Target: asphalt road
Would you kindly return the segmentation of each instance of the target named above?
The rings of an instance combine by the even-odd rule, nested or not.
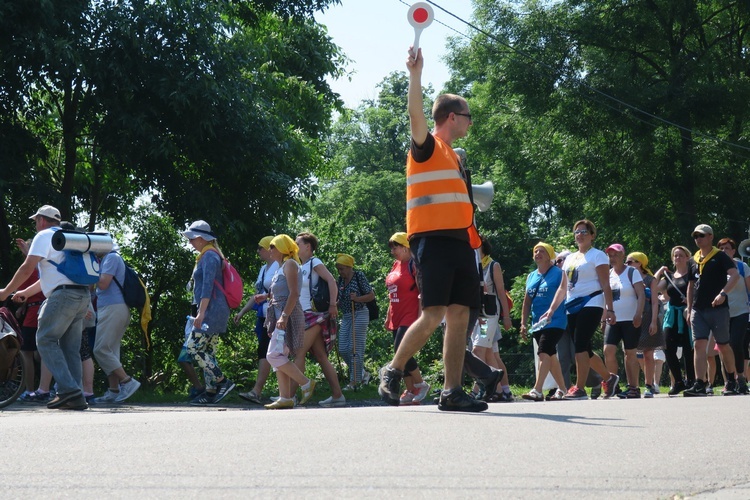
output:
[[[185,406],[134,405],[69,412],[17,404],[0,412],[3,446],[0,486],[1,498],[290,498],[544,498],[607,499],[659,498],[750,499],[747,421],[750,397],[672,398],[660,396],[655,399],[492,404],[488,412],[477,414],[442,413],[435,406],[405,407],[368,406],[327,409],[313,407],[274,412],[248,407],[200,408]]]

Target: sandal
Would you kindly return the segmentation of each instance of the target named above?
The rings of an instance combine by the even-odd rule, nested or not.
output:
[[[524,399],[534,401],[544,401],[544,395],[540,392],[535,389],[531,389],[528,394],[523,394],[522,397]]]

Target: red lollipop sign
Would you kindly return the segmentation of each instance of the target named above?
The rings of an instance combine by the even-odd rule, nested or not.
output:
[[[416,57],[418,51],[420,36],[423,30],[431,24],[434,18],[432,6],[425,2],[417,2],[412,5],[409,10],[407,15],[407,19],[414,29],[415,33],[415,37],[413,45],[413,50]]]

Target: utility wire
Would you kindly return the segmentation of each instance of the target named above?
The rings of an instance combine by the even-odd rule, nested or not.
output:
[[[583,79],[562,77],[562,81],[573,81],[584,88],[634,112],[691,134],[696,137],[706,138],[729,147],[750,152],[750,146],[745,146],[725,140],[707,133],[699,132],[641,109],[586,83]],[[555,69],[549,65],[538,60],[532,55],[509,44],[504,42],[492,34],[482,29],[439,5],[432,0],[425,0],[426,2],[479,33],[538,65],[550,70],[554,73]],[[436,19],[435,21],[468,40],[473,40],[470,36]],[[625,110],[599,102],[603,105],[625,115]],[[650,121],[631,115],[635,119],[644,123],[654,126]],[[399,0],[403,5],[410,6],[403,0]]]

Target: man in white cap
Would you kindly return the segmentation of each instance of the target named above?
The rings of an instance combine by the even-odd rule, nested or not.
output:
[[[723,394],[728,395],[736,394],[737,388],[734,370],[735,365],[733,352],[730,345],[729,323],[730,319],[727,296],[739,279],[738,270],[730,257],[713,246],[714,231],[708,224],[699,224],[694,230],[692,235],[699,249],[694,255],[696,284],[692,304],[688,304],[690,310],[690,320],[694,343],[694,358],[696,378],[694,386],[684,391],[683,396],[706,396],[706,383],[703,379],[707,370],[707,357],[706,348],[710,334],[713,334],[725,365],[727,379]]]
[[[86,410],[88,406],[82,392],[82,366],[79,352],[83,327],[83,320],[90,302],[88,286],[75,283],[60,272],[53,263],[61,263],[64,257],[64,252],[53,249],[51,240],[61,221],[60,211],[49,205],[44,205],[29,218],[35,221],[37,233],[32,242],[26,258],[6,287],[0,290],[0,301],[4,300],[20,286],[31,274],[36,266],[39,270],[40,280],[20,294],[29,295],[41,290],[47,298],[40,309],[38,318],[37,345],[39,353],[58,384],[58,392],[55,398],[47,404],[48,408],[61,409]]]

